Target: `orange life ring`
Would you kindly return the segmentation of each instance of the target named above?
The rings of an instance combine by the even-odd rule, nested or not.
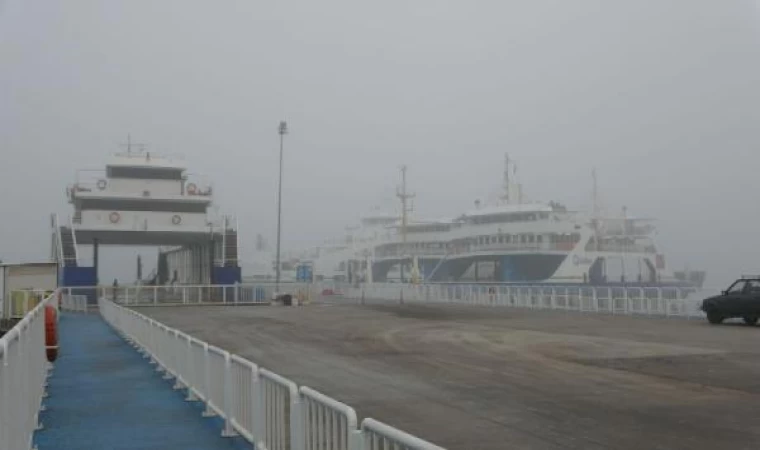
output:
[[[181,216],[177,215],[174,215],[172,218],[172,223],[175,225],[179,225],[181,222],[182,221]]]
[[[56,309],[51,305],[47,305],[44,310],[45,316],[45,338],[46,354],[48,362],[53,362],[57,359],[58,351]]]
[[[193,183],[189,183],[187,186],[187,193],[191,195],[196,194],[197,190],[197,185]]]
[[[120,220],[120,214],[117,212],[113,212],[109,215],[109,219],[111,223],[118,223]]]

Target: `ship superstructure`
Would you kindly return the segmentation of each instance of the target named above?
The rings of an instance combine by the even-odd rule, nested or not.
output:
[[[202,177],[189,175],[184,164],[179,159],[130,149],[125,152],[115,154],[106,165],[104,170],[83,170],[78,172],[76,181],[66,189],[68,198],[74,212],[68,220],[62,221],[57,215],[53,215],[53,254],[62,267],[62,284],[68,286],[97,284],[98,249],[100,245],[143,246],[160,247],[155,283],[215,284],[232,283],[241,279],[238,264],[238,241],[236,220],[229,216],[214,216],[209,212],[213,201],[213,190],[211,184],[202,182]],[[82,245],[93,246],[92,260],[83,256],[81,250]]]
[[[317,278],[357,281],[379,281],[477,282],[589,284],[638,284],[642,285],[683,284],[682,280],[667,269],[664,256],[658,250],[654,239],[655,227],[652,219],[632,217],[624,207],[618,214],[603,214],[597,203],[596,177],[594,173],[594,205],[591,212],[573,211],[558,202],[531,202],[526,199],[521,186],[515,178],[514,162],[505,156],[504,191],[496,204],[484,205],[477,201],[474,209],[447,219],[417,220],[398,215],[392,220],[380,223],[381,229],[360,245],[348,245],[328,258],[316,251],[302,258],[315,266],[314,274]]]

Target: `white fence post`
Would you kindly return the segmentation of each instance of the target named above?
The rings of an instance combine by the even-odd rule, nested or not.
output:
[[[186,341],[187,344],[186,349],[187,366],[190,371],[194,371],[195,367],[194,363],[195,359],[193,352],[192,339],[188,338]],[[187,388],[187,394],[186,401],[196,401],[197,397],[192,390],[196,387],[192,386],[189,381]],[[192,379],[191,377],[188,381],[195,379],[195,374]]]
[[[599,303],[598,292],[596,287],[592,287],[592,294],[593,308],[594,312],[599,312]]]
[[[551,309],[553,310],[557,309],[556,294],[556,288],[552,287],[551,290]]]
[[[203,345],[204,372],[203,377],[203,391],[206,398],[205,403],[206,408],[202,414],[205,417],[211,417],[215,415],[214,411],[211,407],[210,391],[211,381],[210,364],[210,360],[208,344],[204,342]]]
[[[229,352],[225,352],[224,355],[224,405],[223,407],[225,415],[225,425],[221,435],[224,437],[232,437],[237,435],[232,425],[232,418],[234,415],[234,401],[232,387],[233,382],[231,361]]]

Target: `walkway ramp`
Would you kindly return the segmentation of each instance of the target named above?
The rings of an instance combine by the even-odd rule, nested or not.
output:
[[[251,445],[241,438],[224,438],[220,436],[220,419],[201,417],[203,405],[184,401],[183,392],[172,390],[170,382],[162,379],[153,366],[109,327],[98,314],[64,314],[59,323],[60,354],[49,382],[46,410],[40,415],[44,428],[36,433],[35,438],[39,450],[98,449],[107,450],[190,449],[251,449]]]

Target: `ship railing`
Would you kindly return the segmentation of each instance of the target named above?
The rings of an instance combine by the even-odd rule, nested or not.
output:
[[[104,191],[109,189],[109,180],[105,170],[79,170],[74,183],[67,185],[67,194],[70,201],[80,192],[97,192]],[[208,177],[195,173],[188,173],[183,180],[184,186],[184,191],[183,195],[194,196],[213,196],[213,184]],[[177,195],[181,194],[178,190]]]
[[[447,255],[447,250],[444,248],[429,248],[425,249],[411,248],[407,250],[400,249],[396,250],[387,250],[377,251],[375,255],[376,258],[409,258],[412,253],[417,256],[422,257],[429,257],[433,256],[438,257]]]
[[[104,319],[151,362],[163,376],[175,389],[187,391],[187,400],[204,402],[204,416],[218,416],[222,423],[221,435],[226,437],[239,435],[261,450],[378,450],[387,449],[438,450],[442,448],[370,418],[366,418],[359,426],[356,411],[351,407],[306,386],[298,387],[293,381],[264,368],[253,362],[190,336],[143,315],[139,312],[104,298],[99,298],[99,309]]]
[[[605,313],[610,314],[697,318],[705,316],[700,308],[702,298],[715,294],[714,290],[679,287],[613,286],[513,285],[478,283],[435,283],[427,284],[374,283],[355,286],[343,286],[340,290],[344,297],[366,301],[392,301],[398,303],[449,303],[473,305],[498,306]]]
[[[55,293],[51,293],[26,313],[16,325],[0,338],[0,449],[33,449],[33,432],[41,427],[39,416],[45,394],[45,382],[48,375],[49,364],[46,359],[45,334],[45,307],[55,303]]]
[[[60,301],[58,307],[60,311],[75,312],[88,313],[88,298],[86,295],[70,294],[63,294],[63,292],[60,296]]]
[[[78,170],[76,173],[76,177],[75,182],[67,186],[67,190],[70,201],[74,195],[75,196],[77,192],[93,192],[101,190],[104,183],[100,180],[107,181],[106,171],[102,169],[99,170]]]
[[[189,174],[184,181],[184,195],[193,196],[213,196],[213,184],[205,177],[195,174]]]

